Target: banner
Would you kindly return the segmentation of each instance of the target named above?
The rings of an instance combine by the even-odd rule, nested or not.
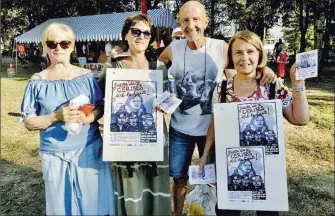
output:
[[[25,51],[25,49],[24,44],[18,44],[17,47],[17,51],[21,53],[24,53]]]
[[[88,63],[84,65],[83,68],[91,70],[91,73],[92,71],[94,77],[96,78],[100,76],[101,75],[104,64],[105,63]],[[79,63],[74,63],[74,65],[81,67]]]
[[[287,181],[282,108],[282,104],[281,100],[270,100],[266,101],[214,104],[214,111],[216,154],[217,177],[218,209],[244,210],[288,211]]]
[[[105,100],[103,160],[108,161],[163,161],[163,114],[155,110],[153,106],[153,101],[158,95],[162,94],[163,86],[163,75],[161,70],[130,70],[109,68],[107,70]]]

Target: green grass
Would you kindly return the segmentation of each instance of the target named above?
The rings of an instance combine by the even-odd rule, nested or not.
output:
[[[285,134],[289,197],[290,211],[281,213],[281,215],[334,215],[334,115],[334,71],[330,72],[327,71],[315,80],[307,80],[308,98],[312,115],[311,121],[307,126],[301,127],[293,126],[285,122]],[[6,78],[6,69],[9,65],[3,65],[1,76],[1,180],[1,215],[40,215],[45,214],[44,190],[39,155],[39,136],[37,131],[29,132],[19,122],[20,105],[27,80],[34,72],[38,72],[38,68],[23,69],[18,67],[19,77],[11,78]],[[243,212],[243,216],[254,215],[254,212]],[[195,156],[193,161],[195,162],[199,159]]]

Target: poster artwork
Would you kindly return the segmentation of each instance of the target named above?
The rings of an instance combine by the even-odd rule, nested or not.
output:
[[[263,147],[238,147],[234,148],[226,148],[227,160],[228,195],[228,199],[233,201],[236,200],[240,200],[244,201],[249,200],[266,200],[265,179],[264,149]]]
[[[126,146],[150,146],[150,143],[157,143],[156,118],[156,112],[152,105],[154,99],[157,95],[156,82],[152,81],[124,80],[124,81],[119,80],[117,81],[112,81],[112,97],[111,99],[112,103],[111,122],[110,126],[111,138],[110,136],[111,141],[122,141],[123,144],[113,144],[111,145]],[[128,142],[133,144],[123,143]]]
[[[264,146],[266,155],[279,155],[278,135],[277,122],[276,107],[274,102],[262,102],[260,103],[250,103],[238,104],[238,110],[240,146]]]

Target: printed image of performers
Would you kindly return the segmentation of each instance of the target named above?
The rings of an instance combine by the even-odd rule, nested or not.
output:
[[[251,191],[264,189],[264,185],[263,178],[259,175],[257,175],[257,174],[253,167],[251,160],[247,159],[243,160],[241,160],[237,168],[236,168],[231,176],[228,176],[228,183],[228,190],[231,191]]]
[[[139,132],[141,131],[141,127],[139,123],[139,119],[137,113],[135,112],[131,112],[129,116],[129,125],[128,132]]]
[[[241,160],[238,166],[234,171],[230,177],[228,172],[228,191],[250,191],[252,194],[252,199],[255,200],[265,200],[266,198],[265,186],[264,181],[259,172],[258,175],[253,167],[253,165],[252,160],[248,159],[243,159],[245,160]]]
[[[141,131],[144,132],[156,133],[156,129],[153,116],[151,115],[153,114],[148,113],[141,115],[142,126]]]
[[[264,146],[266,150],[266,154],[279,154],[278,139],[277,141],[276,133],[272,130],[270,130],[267,124],[266,124],[264,116],[260,115],[257,115],[251,118],[250,125],[249,123],[241,133],[240,131],[240,146]]]
[[[129,130],[130,126],[128,122],[128,113],[126,111],[120,110],[115,114],[116,122],[112,123],[110,127],[110,131],[113,132],[125,132]]]
[[[156,128],[152,114],[148,113],[142,114],[139,118],[136,112],[132,112],[129,114],[126,110],[122,109],[120,109],[114,114],[115,121],[116,122],[112,123],[110,128],[111,132],[142,132],[156,134]]]

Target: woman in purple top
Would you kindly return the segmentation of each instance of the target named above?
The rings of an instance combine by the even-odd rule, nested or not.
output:
[[[97,120],[103,115],[102,98],[102,93],[92,74],[87,70],[70,64],[70,54],[74,50],[75,40],[75,35],[69,26],[57,23],[53,23],[44,30],[42,37],[42,44],[51,61],[51,65],[42,72],[34,74],[27,84],[21,107],[22,120],[28,130],[40,130],[40,154],[45,185],[46,215],[114,215],[114,192],[111,174],[108,163],[102,161],[102,141]],[[68,105],[69,101],[81,95],[88,96],[90,104],[94,104],[96,108],[87,116],[76,107]],[[69,133],[66,126],[67,123],[80,123],[82,126],[78,134]]]

